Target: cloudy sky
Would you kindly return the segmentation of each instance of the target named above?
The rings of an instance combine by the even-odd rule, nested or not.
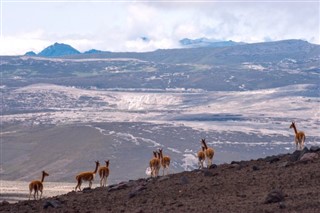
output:
[[[28,51],[39,52],[46,47],[56,42],[69,44],[80,51],[95,49],[113,51],[150,51],[161,48],[172,48],[179,47],[179,40],[185,38],[195,38],[206,37],[211,39],[241,41],[251,43],[287,39],[302,39],[313,43],[320,44],[320,5],[319,0],[304,1],[290,0],[274,0],[264,1],[260,0],[206,1],[195,0],[191,1],[168,1],[163,0],[145,1],[71,0],[0,0],[1,12],[1,24],[0,55],[21,55]],[[149,39],[143,41],[142,36]]]

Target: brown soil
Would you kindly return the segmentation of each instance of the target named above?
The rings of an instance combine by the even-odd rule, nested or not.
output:
[[[273,156],[262,159],[248,161],[234,162],[217,166],[210,169],[197,170],[155,178],[142,179],[121,183],[107,187],[101,187],[80,192],[71,192],[67,194],[38,201],[22,201],[14,204],[0,203],[0,212],[247,212],[320,212],[320,150],[314,152],[319,158],[307,161],[301,161],[302,151],[297,151],[292,154]],[[275,197],[266,198],[270,192],[274,193]]]

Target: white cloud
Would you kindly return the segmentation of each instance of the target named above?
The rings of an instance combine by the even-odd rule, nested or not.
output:
[[[22,54],[31,50],[38,52],[47,46],[55,42],[67,43],[81,51],[92,49],[115,51],[149,51],[161,48],[173,48],[178,47],[178,40],[185,38],[194,38],[205,37],[220,40],[229,40],[249,42],[260,42],[268,40],[295,39],[301,39],[320,44],[319,28],[320,24],[319,2],[251,2],[235,1],[229,2],[215,1],[203,3],[198,1],[190,2],[151,2],[146,3],[142,2],[128,3],[95,3],[91,2],[83,3],[37,3],[11,4],[7,2],[3,8],[3,36],[0,40],[1,47],[0,54]],[[143,41],[140,37],[147,37],[148,41]]]

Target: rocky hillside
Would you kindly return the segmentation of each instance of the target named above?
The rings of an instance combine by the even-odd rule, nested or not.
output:
[[[71,192],[67,194],[38,201],[24,201],[14,204],[10,204],[4,201],[0,206],[0,212],[197,212],[201,211],[220,212],[320,212],[320,187],[319,183],[320,177],[320,147],[312,147],[289,154],[284,154],[255,160],[234,162],[230,164],[212,165],[210,169],[197,170],[153,178],[133,180],[112,185],[105,188],[85,189],[81,192]]]

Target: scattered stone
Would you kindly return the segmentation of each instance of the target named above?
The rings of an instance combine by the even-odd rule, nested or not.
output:
[[[229,169],[230,168],[233,168],[237,170],[240,170],[245,167],[245,164],[241,163],[237,164],[234,164],[230,165]]]
[[[310,148],[310,152],[315,152],[320,151],[320,147],[318,146],[311,146]]]
[[[240,166],[240,164],[234,163],[235,164],[231,164],[230,168],[239,168]]]
[[[185,176],[182,176],[180,179],[180,183],[181,185],[185,185],[189,183],[189,179]]]
[[[300,160],[303,155],[310,152],[306,146],[303,150],[297,150],[293,152],[290,156],[290,160],[291,162],[295,162],[299,160]]]
[[[216,164],[211,164],[213,165],[210,165],[209,169],[213,169],[218,167],[217,166]]]
[[[290,163],[286,161],[281,163],[278,165],[278,168],[285,168],[289,166],[290,164]]]
[[[300,159],[300,161],[313,161],[318,158],[319,158],[319,155],[316,153],[305,153]]]
[[[231,161],[231,164],[239,164],[239,161]]]
[[[112,188],[118,185],[116,184],[111,184],[113,185],[108,185],[108,188]]]
[[[169,178],[169,176],[164,176],[160,177],[158,181],[161,182],[165,180],[168,180]]]
[[[271,157],[267,157],[265,160],[265,161],[270,163],[270,164],[274,163],[281,160],[280,159],[278,156],[269,156]]]
[[[252,170],[255,171],[257,171],[261,169],[259,167],[254,165],[253,167],[252,165]]]
[[[43,206],[44,209],[47,209],[48,207],[57,208],[61,208],[61,202],[57,200],[49,200],[45,202]]]
[[[9,205],[10,203],[8,201],[4,200],[0,203],[1,206]]]
[[[292,162],[298,161],[301,154],[301,151],[297,150],[295,151],[291,154],[289,160],[290,158],[291,163]]]
[[[272,203],[276,203],[279,202],[284,201],[284,195],[282,191],[283,190],[277,189],[272,190],[270,193],[269,192],[264,202],[266,204]]]
[[[286,207],[285,202],[280,202],[279,205],[280,210],[281,209],[285,209]]]
[[[92,191],[91,187],[85,187],[87,188],[83,188],[82,192],[85,193],[87,193]]]
[[[109,192],[123,189],[127,188],[129,186],[125,183],[120,183],[122,184],[115,185],[115,186],[108,189]]]

